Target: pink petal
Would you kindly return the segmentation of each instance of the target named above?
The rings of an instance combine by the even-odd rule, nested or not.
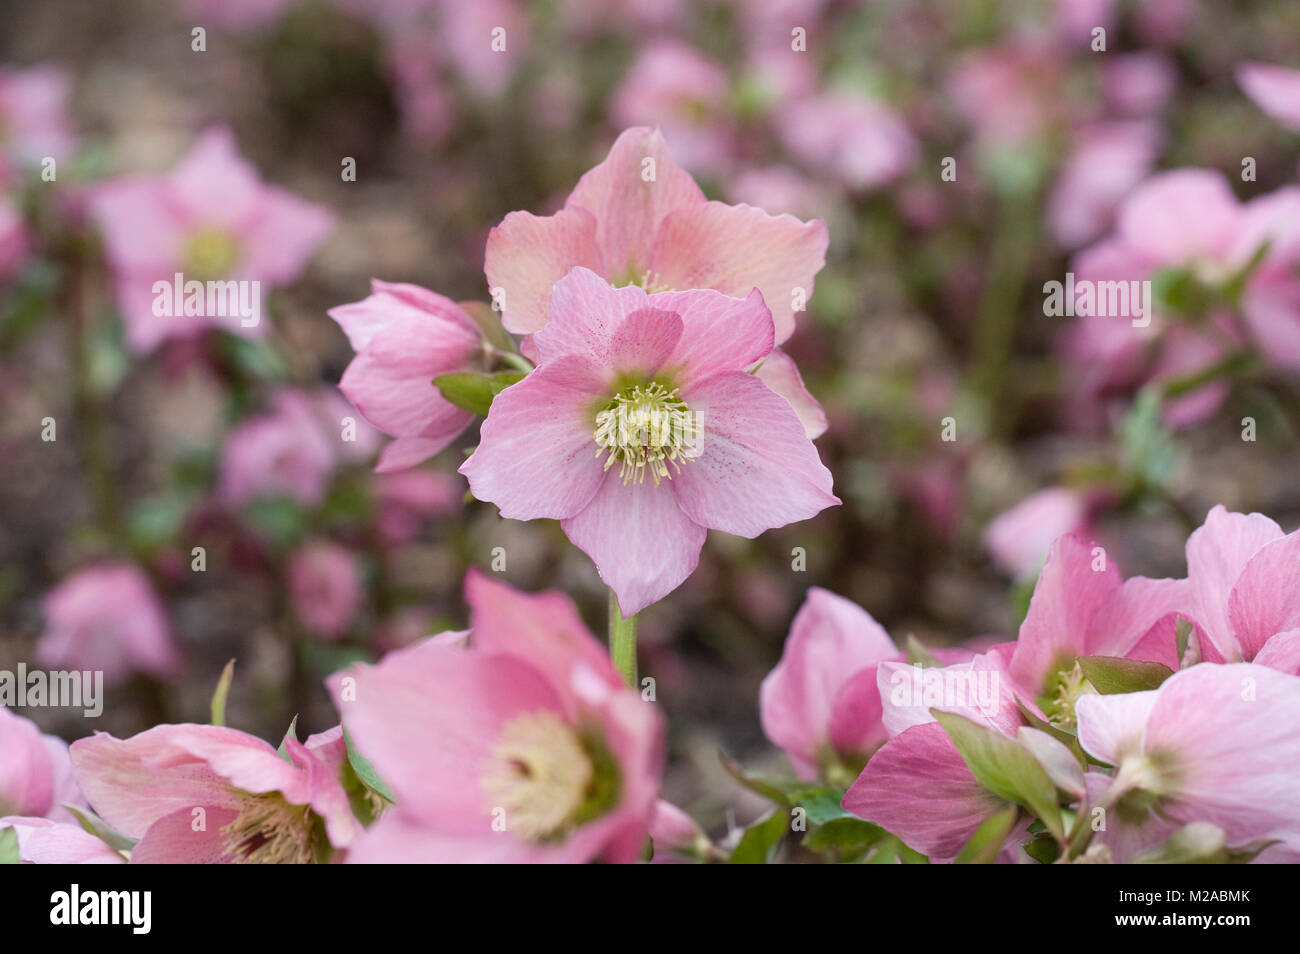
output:
[[[649,297],[651,306],[680,314],[683,325],[682,335],[666,365],[674,373],[675,382],[685,390],[719,372],[745,370],[772,351],[773,331],[771,315],[760,294],[754,290],[744,298],[733,298],[705,288],[690,291],[661,293]]]
[[[256,219],[245,225],[242,236],[240,275],[260,279],[272,285],[289,284],[299,276],[312,256],[334,230],[336,218],[327,208],[303,200],[281,189],[266,187],[260,199]]]
[[[767,386],[787,400],[795,411],[804,427],[806,436],[812,441],[827,431],[828,423],[824,409],[805,387],[803,380],[794,361],[779,348],[769,353],[755,373]]]
[[[665,220],[656,237],[651,266],[656,281],[672,288],[712,288],[732,297],[745,297],[756,287],[772,312],[777,345],[789,338],[795,327],[796,304],[802,311],[813,294],[814,277],[824,265],[829,233],[820,219],[805,223],[787,214],[773,217],[760,209],[745,205],[731,206],[715,201],[680,209]]]
[[[1258,665],[1264,666],[1293,675],[1300,675],[1300,628],[1278,633],[1268,639],[1252,661]]]
[[[692,520],[684,511],[670,485],[681,479],[680,475],[657,486],[650,481],[624,483],[616,468],[606,472],[597,492],[583,509],[563,521],[563,528],[570,540],[592,558],[603,582],[615,591],[623,616],[631,616],[668,595],[694,571],[707,530]]]
[[[44,818],[8,816],[0,819],[0,832],[9,827],[14,830],[18,839],[20,860],[27,863],[42,864],[124,864],[123,857],[98,838],[87,832],[77,824],[55,822]]]
[[[1117,766],[1126,755],[1134,754],[1142,750],[1146,723],[1157,701],[1157,691],[1148,691],[1103,695],[1088,694],[1081,697],[1076,703],[1079,741],[1083,748],[1098,761]]]
[[[1300,530],[1262,546],[1246,565],[1232,589],[1228,602],[1231,627],[1243,658],[1251,660],[1274,635],[1300,627],[1300,588],[1296,585],[1300,576]]]
[[[240,155],[232,133],[227,127],[214,127],[205,131],[195,142],[190,151],[167,177],[171,192],[191,222],[220,227],[239,234],[248,218],[257,214],[265,188],[255,168]]]
[[[452,433],[448,433],[438,438],[412,437],[402,437],[394,439],[381,452],[375,468],[375,473],[389,473],[410,468],[430,458],[452,443],[462,430],[463,426]]]
[[[1042,572],[1038,579],[1010,666],[1012,678],[1034,698],[1045,690],[1047,679],[1063,665],[1068,666],[1076,658],[1087,654],[1086,634],[1091,620],[1104,599],[1120,585],[1121,576],[1113,562],[1107,558],[1104,571],[1094,571],[1092,548],[1078,536],[1064,535],[1053,544]]]
[[[551,295],[551,321],[532,337],[541,365],[566,356],[583,357],[601,368],[611,369],[614,335],[632,313],[655,307],[646,293],[638,286],[613,287],[600,276],[585,268],[578,267],[569,271],[555,285]]]
[[[831,493],[832,479],[789,404],[755,377],[741,372],[723,372],[682,394],[689,407],[701,418],[700,454],[675,476],[671,485],[684,513],[700,525],[751,538],[769,529],[806,519],[841,501]]]
[[[523,380],[498,394],[481,429],[479,446],[458,471],[469,479],[471,491],[479,499],[495,503],[506,518],[527,520],[545,517],[562,519],[580,512],[593,498],[605,477],[594,440],[594,412],[591,392],[574,388],[573,383],[596,374],[591,365],[578,358],[544,364]]]
[[[1193,621],[1195,604],[1189,580],[1157,579],[1133,577],[1109,593],[1088,624],[1085,646],[1086,655],[1130,657],[1161,621],[1174,616]],[[1161,662],[1176,671],[1179,667],[1175,640],[1171,639],[1167,645],[1147,644],[1148,654],[1132,657]],[[1169,629],[1166,635],[1173,636],[1175,630]],[[1156,656],[1148,655],[1155,650]]]
[[[239,813],[236,809],[216,806],[195,806],[179,809],[160,818],[151,825],[131,851],[131,864],[227,864],[235,862],[227,850],[226,839],[221,829],[235,821]],[[202,808],[203,829],[196,832],[194,808]]]
[[[485,272],[490,292],[497,289],[496,297],[501,303],[502,321],[507,330],[519,334],[530,334],[542,328],[548,321],[553,286],[574,267],[581,266],[603,274],[603,260],[596,239],[597,222],[590,213],[580,208],[567,208],[549,217],[538,217],[524,211],[512,212],[490,232],[485,253]]]
[[[609,363],[621,373],[637,373],[651,379],[677,347],[683,332],[683,319],[671,311],[647,307],[630,313],[611,336]]]
[[[1234,239],[1241,208],[1222,173],[1212,170],[1188,168],[1157,174],[1140,186],[1121,204],[1118,215],[1118,233],[1127,244],[1165,265],[1184,265],[1201,258],[1217,259],[1226,255]]]
[[[1237,67],[1236,76],[1239,85],[1258,106],[1285,127],[1294,130],[1300,130],[1300,71],[1260,62],[1244,62]]]
[[[614,279],[629,275],[638,280],[651,265],[651,246],[662,223],[673,211],[704,204],[704,196],[691,177],[674,162],[659,130],[646,127],[632,127],[621,133],[603,162],[586,173],[580,180],[566,202],[566,209],[581,208],[591,213],[597,224],[597,244],[602,254],[605,276]],[[652,168],[653,180],[645,179]],[[700,286],[678,285],[683,288]]]
[[[875,754],[845,795],[841,806],[855,815],[879,825],[937,863],[953,860],[980,824],[1006,806],[975,780],[942,726],[935,722],[913,727],[891,739]]]
[[[829,741],[836,752],[849,761],[867,757],[889,738],[883,722],[883,705],[877,687],[877,665],[871,665],[856,673],[844,683],[834,697],[828,732]]]
[[[1189,578],[1196,601],[1196,619],[1224,659],[1237,660],[1241,651],[1233,637],[1233,628],[1229,618],[1229,597],[1248,563],[1266,544],[1283,536],[1281,528],[1265,515],[1231,513],[1220,505],[1210,510],[1203,525],[1190,534],[1185,547]]]

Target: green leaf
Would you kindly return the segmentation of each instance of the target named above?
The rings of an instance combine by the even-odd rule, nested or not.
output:
[[[782,809],[777,809],[757,820],[748,827],[728,860],[728,864],[765,864],[769,862],[787,831],[790,831],[790,816]]]
[[[235,661],[233,657],[224,668],[210,702],[211,724],[215,726],[225,726],[227,700],[233,676]]]
[[[1141,661],[1109,656],[1081,657],[1078,661],[1085,677],[1100,694],[1118,694],[1155,689],[1174,673],[1161,663]]]
[[[1026,808],[1044,822],[1050,832],[1059,840],[1063,840],[1064,832],[1056,789],[1046,772],[1030,752],[1016,741],[960,715],[932,709],[932,713],[947,732],[978,782],[998,797]]]
[[[439,375],[433,379],[433,384],[449,402],[472,413],[485,416],[488,412],[496,394],[523,378],[523,371],[504,371],[491,374],[476,372],[458,372]]]
[[[803,841],[803,847],[816,852],[835,852],[841,861],[849,861],[861,856],[872,845],[886,835],[883,829],[872,823],[853,817],[845,817],[832,820],[820,826],[806,836]]]
[[[349,763],[360,780],[370,789],[391,803],[395,803],[396,799],[391,790],[382,780],[369,761],[357,751],[349,735],[345,730],[344,735]]]
[[[0,864],[20,864],[20,859],[19,845],[16,830],[10,826],[0,830]]]
[[[906,641],[905,649],[908,663],[912,665],[920,665],[924,667],[936,667],[940,665],[938,658],[913,635],[909,634]]]
[[[1016,807],[1010,807],[985,820],[977,829],[955,859],[955,864],[991,864],[995,862],[1020,813]]]
[[[63,803],[62,807],[71,813],[85,831],[100,840],[116,851],[129,850],[136,844],[136,840],[126,836],[92,813],[68,803]]]
[[[842,789],[819,785],[800,780],[777,780],[747,775],[741,767],[723,753],[719,752],[719,758],[724,768],[739,784],[774,803],[786,808],[803,808],[809,820],[818,826],[840,818],[853,817],[840,806],[844,793]]]
[[[286,741],[290,736],[297,740],[297,725],[298,717],[296,714],[291,721],[291,724],[277,749],[277,753],[285,762],[293,762],[288,750]]]

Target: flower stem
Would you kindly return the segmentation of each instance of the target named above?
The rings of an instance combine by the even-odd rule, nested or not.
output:
[[[635,614],[625,619],[621,613],[615,593],[610,589],[609,598],[609,643],[612,660],[615,667],[629,687],[635,689],[638,685],[636,647],[637,619]]]

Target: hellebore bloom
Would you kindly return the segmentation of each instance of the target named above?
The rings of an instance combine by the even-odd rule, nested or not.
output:
[[[835,93],[825,93],[791,102],[782,109],[778,121],[778,130],[788,149],[811,169],[831,176],[855,191],[864,191],[880,187],[898,178],[914,163],[919,146],[906,124],[888,108],[872,99]]]
[[[346,547],[327,541],[314,541],[301,547],[291,556],[288,568],[288,588],[296,616],[311,631],[328,640],[335,640],[344,634],[355,617],[362,598],[362,585],[356,558]]]
[[[0,815],[16,815],[46,818],[56,821],[72,821],[72,815],[61,806],[67,802],[82,808],[86,804],[75,782],[66,743],[54,736],[42,734],[37,726],[29,720],[10,711],[7,706],[0,706]]]
[[[1107,796],[1112,810],[1129,828],[1166,821],[1182,824],[1198,821],[1213,823],[1224,831],[1229,845],[1272,840],[1282,842],[1261,854],[1260,861],[1300,862],[1300,734],[1294,729],[1300,716],[1300,678],[1247,662],[1219,665],[1199,664],[1173,675],[1156,690],[1112,695],[1090,695],[1078,701],[1079,742],[1091,756],[1116,768]]]
[[[261,305],[261,288],[292,283],[333,228],[332,213],[262,181],[255,168],[239,155],[232,134],[225,127],[205,131],[185,158],[164,177],[127,177],[99,185],[89,197],[89,212],[102,230],[131,349],[144,354],[169,337],[186,337],[215,324],[233,332],[260,335],[265,329]],[[155,292],[155,282],[172,287],[178,273],[183,283],[205,283],[205,293],[191,300],[186,290],[182,314],[175,314],[173,292]],[[249,283],[234,289],[237,309],[228,282]]]
[[[314,506],[324,498],[330,477],[338,461],[339,447],[327,432],[322,418],[310,397],[302,391],[286,389],[275,394],[269,411],[248,418],[229,433],[223,446],[217,492],[226,506],[237,507],[257,497],[285,495],[305,506]]]
[[[881,719],[881,706],[876,677],[877,664],[902,657],[887,633],[866,611],[848,599],[814,586],[795,617],[779,663],[764,679],[760,691],[760,713],[765,736],[787,754],[802,779],[814,779],[820,774],[848,776],[842,781],[850,781],[887,735]]]
[[[1089,509],[1084,495],[1068,488],[1052,487],[1034,493],[990,522],[985,531],[983,539],[985,546],[996,563],[1005,570],[1018,578],[1030,578],[1039,571],[1052,543],[1063,534],[1070,533],[1086,536],[1090,534]]]
[[[475,415],[448,402],[431,381],[440,374],[469,370],[475,358],[483,355],[482,335],[472,318],[452,300],[418,286],[372,280],[372,294],[362,301],[335,307],[328,312],[344,331],[356,353],[338,387],[369,422],[396,439],[381,453],[376,472],[387,472],[413,466],[441,451],[466,428]]]
[[[1004,808],[1006,804],[979,784],[949,736],[929,711],[934,708],[959,714],[1011,738],[1023,724],[1006,664],[1013,644],[999,644],[986,653],[950,666],[923,669],[900,662],[882,662],[876,672],[883,724],[889,729],[890,739],[873,755],[841,801],[845,810],[880,825],[935,862],[952,861],[981,823]]]
[[[666,596],[695,570],[707,527],[751,538],[768,529],[808,518],[839,501],[831,492],[831,479],[791,405],[746,369],[772,350],[772,318],[757,290],[742,301],[708,290],[648,294],[636,285],[616,289],[588,269],[576,268],[556,285],[551,301],[551,320],[534,338],[540,363],[532,373],[497,396],[482,427],[479,447],[461,467],[476,497],[495,503],[509,519],[558,518],[570,540],[590,555],[627,616]]]
[[[131,853],[132,863],[305,863],[328,860],[331,848],[345,848],[360,831],[339,776],[347,753],[341,729],[335,728],[301,743],[290,733],[283,741],[290,760],[285,760],[267,742],[233,729],[209,725],[161,725],[122,741],[102,732],[71,744],[71,757],[79,783],[98,815],[126,836],[139,839]]]
[[[1244,62],[1237,67],[1236,74],[1238,84],[1257,105],[1280,124],[1291,130],[1300,130],[1300,71],[1261,62]]]
[[[569,599],[558,593],[527,595],[471,571],[465,584],[472,625],[469,649],[460,634],[447,634],[389,654],[376,665],[359,664],[333,676],[327,682],[350,738],[395,795],[396,805],[379,818],[348,854],[350,862],[632,862],[640,855],[654,813],[664,755],[663,725],[659,710],[623,684],[604,649],[587,630]]]
[[[63,70],[50,66],[39,66],[24,70],[14,70],[0,67],[0,188],[21,169],[36,168],[48,157],[60,163],[69,158],[74,142],[68,117],[67,104],[71,85],[69,77]]]
[[[99,838],[89,833],[78,824],[58,822],[40,817],[9,816],[0,818],[0,832],[10,827],[17,836],[20,862],[34,864],[125,864],[124,857]]]
[[[118,563],[89,566],[61,582],[42,599],[46,626],[35,652],[40,663],[48,668],[102,670],[105,684],[117,684],[132,672],[145,672],[164,677],[174,674],[180,663],[163,606],[144,572],[134,565]]]
[[[576,265],[590,269],[614,285],[638,285],[650,293],[673,290],[712,289],[729,296],[746,296],[757,287],[772,313],[776,345],[785,341],[794,330],[794,315],[812,295],[814,277],[824,264],[828,240],[825,224],[819,220],[804,223],[789,215],[772,216],[758,208],[707,201],[689,174],[676,165],[659,130],[636,126],[621,133],[605,160],[582,177],[560,212],[545,218],[523,211],[512,212],[489,234],[484,269],[507,330],[530,335],[545,326],[553,287]]]

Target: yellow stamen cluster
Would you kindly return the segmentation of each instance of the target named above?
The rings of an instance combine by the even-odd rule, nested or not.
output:
[[[239,246],[236,239],[220,228],[207,227],[193,232],[186,241],[182,266],[187,280],[208,281],[226,278],[239,261]]]
[[[518,717],[505,726],[493,754],[493,762],[481,780],[490,810],[504,809],[506,829],[530,840],[538,841],[560,834],[573,821],[588,798],[595,773],[592,762],[574,729],[554,712],[542,711]]]
[[[301,864],[314,862],[324,836],[309,806],[290,805],[280,794],[272,793],[264,795],[248,795],[236,819],[222,828],[227,853],[238,863],[263,864]]]
[[[617,461],[620,465],[620,476],[625,484],[630,482],[643,483],[648,473],[655,485],[681,471],[681,464],[695,458],[699,452],[700,423],[698,418],[679,397],[677,389],[669,389],[656,381],[644,386],[635,386],[620,393],[607,408],[597,413],[593,437],[597,446],[596,456],[606,455],[604,469],[609,470]]]

